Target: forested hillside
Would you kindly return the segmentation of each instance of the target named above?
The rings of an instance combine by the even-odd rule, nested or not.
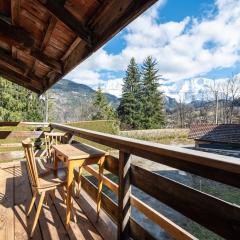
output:
[[[48,93],[49,103],[49,121],[66,122],[70,122],[82,120],[91,120],[94,114],[95,108],[93,104],[96,91],[89,87],[83,84],[79,84],[66,79],[62,79],[50,89]],[[113,95],[105,93],[106,96],[109,103],[115,108],[119,105],[119,99]]]
[[[4,79],[0,76],[0,121],[43,121],[44,113],[44,104],[42,100],[34,93],[18,85]]]

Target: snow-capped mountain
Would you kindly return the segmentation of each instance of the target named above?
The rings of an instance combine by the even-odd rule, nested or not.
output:
[[[215,80],[206,78],[192,78],[194,79],[183,80],[175,82],[164,83],[162,84],[162,88],[165,94],[166,95],[172,98],[174,98],[178,101],[180,100],[187,103],[198,100],[202,99],[203,95],[209,94],[208,95],[210,96],[207,97],[211,98],[210,93],[215,90],[218,91],[223,91],[222,88],[227,79],[219,79]]]

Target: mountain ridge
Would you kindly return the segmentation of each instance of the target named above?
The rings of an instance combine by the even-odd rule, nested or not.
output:
[[[53,86],[51,90],[54,91],[60,91],[75,92],[81,94],[91,94],[89,95],[95,94],[96,91],[90,87],[84,84],[74,82],[70,80],[67,79],[63,79]],[[104,93],[106,96],[108,100],[114,107],[119,104],[119,98],[114,95],[108,93]]]

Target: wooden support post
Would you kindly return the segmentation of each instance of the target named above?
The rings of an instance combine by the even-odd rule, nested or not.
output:
[[[130,154],[120,151],[119,156],[119,179],[118,200],[118,240],[128,239],[129,238],[130,218],[131,209],[130,200],[131,191],[130,180]]]

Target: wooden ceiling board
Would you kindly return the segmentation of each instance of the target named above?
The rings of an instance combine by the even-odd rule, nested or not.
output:
[[[34,60],[34,58],[32,57],[27,53],[21,50],[17,50],[17,59],[21,60],[22,61],[29,66],[31,66],[33,64]]]
[[[86,23],[89,18],[89,17],[93,16],[94,12],[96,11],[100,4],[99,3],[97,0],[68,0],[65,4],[65,8],[80,22],[84,24],[86,24]]]
[[[42,31],[38,29],[38,28],[35,24],[33,20],[24,16],[21,13],[19,16],[19,26],[25,29],[27,29],[28,33],[31,35],[34,40],[34,46],[36,47],[40,45],[42,36]]]
[[[54,58],[55,59],[60,59],[63,53],[62,51],[59,52],[57,48],[55,47],[57,46],[53,46],[50,44],[48,44],[45,49],[44,52],[45,54],[50,56]]]
[[[23,8],[20,9],[20,14],[22,17],[22,19],[23,25],[22,25],[24,28],[24,23],[25,21],[23,19],[26,18],[30,21],[31,21],[34,29],[36,30],[36,29],[42,32],[43,32],[45,28],[45,24],[48,22],[43,21],[36,16],[30,12]]]
[[[33,0],[21,0],[21,7],[25,9],[43,21],[47,22],[47,20],[50,16],[50,15],[46,9],[40,5],[39,4],[37,1]]]
[[[36,61],[35,66],[35,72],[36,76],[38,76],[40,78],[44,78],[44,76],[46,76],[50,70],[49,67],[45,66],[45,65],[38,61]]]
[[[62,39],[62,40],[69,43],[71,38],[71,42],[76,36],[76,34],[67,27],[62,24],[62,23],[58,21],[54,30],[54,34],[55,32],[56,36],[60,36]]]

